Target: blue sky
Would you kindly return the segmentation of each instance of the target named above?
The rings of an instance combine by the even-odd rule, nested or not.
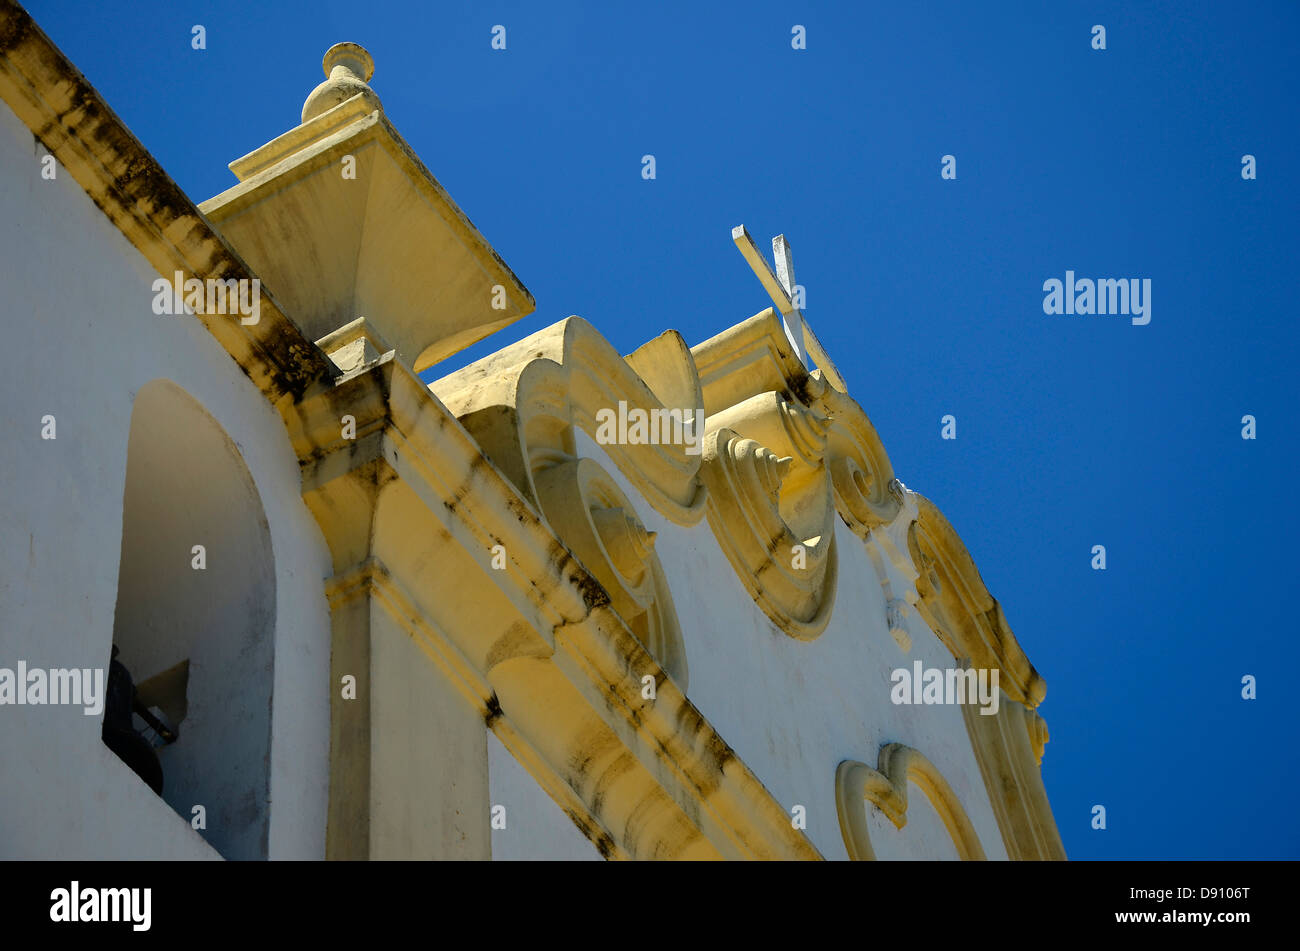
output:
[[[436,370],[442,373],[574,313],[589,319],[624,353],[671,326],[694,344],[759,311],[769,302],[729,238],[742,221],[765,251],[777,232],[789,239],[808,317],[880,433],[900,479],[937,502],[964,539],[1025,650],[1049,684],[1042,712],[1052,732],[1042,772],[1070,858],[1300,858],[1297,713],[1283,701],[1300,666],[1295,616],[1285,612],[1296,583],[1295,417],[1299,117],[1300,7],[1291,2],[1047,3],[387,3],[141,2],[114,6],[28,0],[31,13],[196,203],[236,183],[226,164],[295,125],[325,49],[342,39],[363,43],[377,60],[372,84],[397,128],[536,297],[537,313]],[[1151,321],[1043,314],[1044,280],[1077,277],[1151,279]],[[190,49],[191,25],[207,27],[207,50]],[[492,25],[507,27],[507,50],[490,50]],[[1244,674],[1258,677],[1258,700],[1240,698]],[[1241,179],[1242,155],[1256,155],[1258,180]],[[942,415],[957,417],[957,440],[940,439]],[[1089,567],[1094,544],[1107,546],[1107,570]],[[1092,805],[1107,807],[1107,829],[1090,829]],[[1258,439],[1241,439],[1242,415],[1257,417]],[[656,156],[657,179],[641,179],[641,155]],[[940,179],[942,155],[956,156],[956,180]],[[792,25],[806,26],[807,50],[791,49]],[[1091,49],[1092,25],[1106,26],[1107,50]]]

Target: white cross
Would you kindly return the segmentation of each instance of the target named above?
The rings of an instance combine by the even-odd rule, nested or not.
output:
[[[804,317],[800,308],[795,306],[796,288],[791,249],[783,234],[776,236],[772,242],[776,269],[774,273],[742,223],[731,230],[733,240],[781,314],[785,331],[800,362],[807,368],[810,353],[826,379],[842,392],[847,392],[847,386]]]

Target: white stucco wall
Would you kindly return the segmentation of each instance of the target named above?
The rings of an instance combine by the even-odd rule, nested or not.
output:
[[[912,649],[905,655],[887,630],[884,593],[864,544],[837,518],[839,577],[833,616],[825,632],[811,642],[801,642],[781,632],[750,599],[705,520],[686,529],[660,516],[642,498],[595,441],[579,431],[576,452],[597,460],[616,479],[647,528],[658,533],[656,548],[671,588],[683,634],[689,669],[689,698],[782,805],[806,807],[808,837],[827,859],[847,859],[835,802],[835,772],[840,761],[851,758],[876,767],[881,746],[898,741],[921,751],[948,781],[968,813],[988,859],[1007,856],[958,705],[895,705],[890,701],[891,671],[920,659],[926,668],[954,667],[952,655],[914,611],[906,618]],[[909,822],[899,831],[871,806],[872,845],[880,858],[953,858],[957,853],[941,819],[914,785],[909,791]],[[890,828],[875,835],[882,822]]]
[[[491,854],[493,860],[603,860],[597,849],[517,761],[492,732],[488,730],[488,764],[491,805],[504,807],[505,829],[493,828],[491,834]]]
[[[170,378],[194,397],[236,443],[256,487],[268,523],[275,570],[274,697],[271,720],[269,857],[323,858],[328,769],[329,681],[329,617],[321,582],[331,571],[322,534],[301,500],[298,467],[280,419],[238,367],[195,318],[157,316],[151,311],[153,271],[62,168],[53,182],[40,177],[42,149],[4,103],[0,103],[0,269],[0,326],[8,359],[0,381],[0,412],[7,438],[0,469],[0,667],[106,667],[114,623],[129,428],[134,394],[153,379]],[[0,705],[0,858],[212,858],[215,852],[100,742],[101,718],[83,715],[80,707]],[[56,417],[57,439],[41,440],[41,418]],[[233,698],[244,687],[237,677],[230,685]]]

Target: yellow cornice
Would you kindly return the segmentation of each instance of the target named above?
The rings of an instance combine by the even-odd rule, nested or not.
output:
[[[999,603],[988,591],[969,552],[955,530],[933,502],[918,494],[918,517],[909,536],[909,546],[919,573],[917,588],[920,595],[919,607],[932,628],[957,658],[968,658],[974,667],[1000,670],[1000,687],[1013,699],[1032,709],[1043,700],[1047,686],[1026,656],[1007,623]]]
[[[230,164],[243,180],[198,207],[268,280],[283,285],[282,295],[295,318],[312,337],[322,337],[361,315],[374,324],[406,363],[419,372],[533,312],[536,301],[384,115],[360,93]]]
[[[446,652],[465,658],[453,666],[463,681],[477,680],[472,692],[484,718],[530,769],[544,770],[538,779],[566,809],[584,803],[576,822],[588,831],[604,829],[616,846],[609,855],[681,857],[820,858],[805,835],[792,827],[788,814],[687,699],[683,691],[629,627],[601,585],[567,549],[535,509],[443,405],[407,367],[388,358],[338,384],[350,392],[338,401],[323,393],[301,408],[295,441],[304,459],[304,491],[324,527],[335,504],[352,496],[337,490],[355,470],[368,486],[402,485],[481,566],[482,582],[494,586],[519,613],[519,618],[554,647],[507,654],[474,646],[487,633],[477,618],[464,616],[459,630],[446,619],[422,627],[447,643]],[[590,744],[615,743],[633,757],[603,764],[622,776],[620,797],[611,797],[588,771],[572,771]],[[341,406],[387,406],[372,419],[380,438],[363,446],[339,443],[333,417]],[[408,581],[402,581],[410,602],[400,613],[410,619],[426,609]],[[506,570],[491,571],[492,548],[500,544],[507,556]],[[389,563],[384,571],[396,580],[412,569]],[[643,677],[655,682],[655,699],[642,696]],[[369,386],[377,393],[369,398],[350,389]],[[637,816],[659,816],[647,827]],[[370,476],[376,465],[392,474]]]
[[[258,276],[217,232],[85,79],[16,2],[0,0],[0,96],[115,226],[161,276],[169,280],[180,270],[186,279],[250,280]],[[333,365],[281,310],[271,288],[261,287],[259,322],[245,326],[237,316],[200,314],[196,316],[275,406],[295,399],[338,374]],[[147,284],[141,284],[141,310],[148,307],[153,293]]]

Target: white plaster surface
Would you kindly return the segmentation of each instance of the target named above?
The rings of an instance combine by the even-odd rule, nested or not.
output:
[[[42,148],[7,106],[0,102],[0,272],[3,276],[1,328],[9,361],[0,381],[0,411],[6,439],[0,470],[0,667],[106,667],[113,632],[129,429],[134,395],[151,380],[171,379],[197,400],[239,448],[266,513],[275,570],[274,697],[271,719],[269,856],[281,858],[323,858],[327,781],[329,705],[329,617],[321,582],[331,569],[320,531],[301,499],[298,467],[282,423],[248,378],[195,318],[154,315],[151,282],[158,276],[62,168],[53,182],[40,178]],[[0,711],[0,858],[212,858],[218,854],[101,743],[99,717],[84,716],[80,707],[2,705]],[[56,416],[57,439],[41,440],[41,417]]]
[[[753,603],[719,546],[706,519],[688,529],[668,521],[646,504],[596,441],[579,432],[577,454],[595,459],[616,479],[647,528],[658,533],[656,548],[675,600],[690,671],[689,698],[784,807],[806,806],[808,837],[827,859],[847,859],[835,803],[835,774],[838,763],[849,758],[876,767],[881,746],[898,741],[921,751],[948,781],[968,813],[988,859],[1006,859],[1005,850],[959,708],[955,705],[896,706],[890,701],[891,671],[922,659],[925,667],[954,667],[952,656],[914,610],[905,613],[912,649],[905,655],[887,631],[884,591],[863,542],[837,517],[836,523],[839,569],[837,601],[828,627],[817,639],[804,643],[785,634]],[[913,785],[908,799],[920,803],[917,816],[882,842],[881,857],[922,859],[952,857],[956,851],[946,829],[919,789]]]
[[[493,732],[488,731],[488,763],[491,805],[505,807],[505,829],[493,829],[491,833],[492,860],[603,860],[598,851],[570,819],[514,758]]]

